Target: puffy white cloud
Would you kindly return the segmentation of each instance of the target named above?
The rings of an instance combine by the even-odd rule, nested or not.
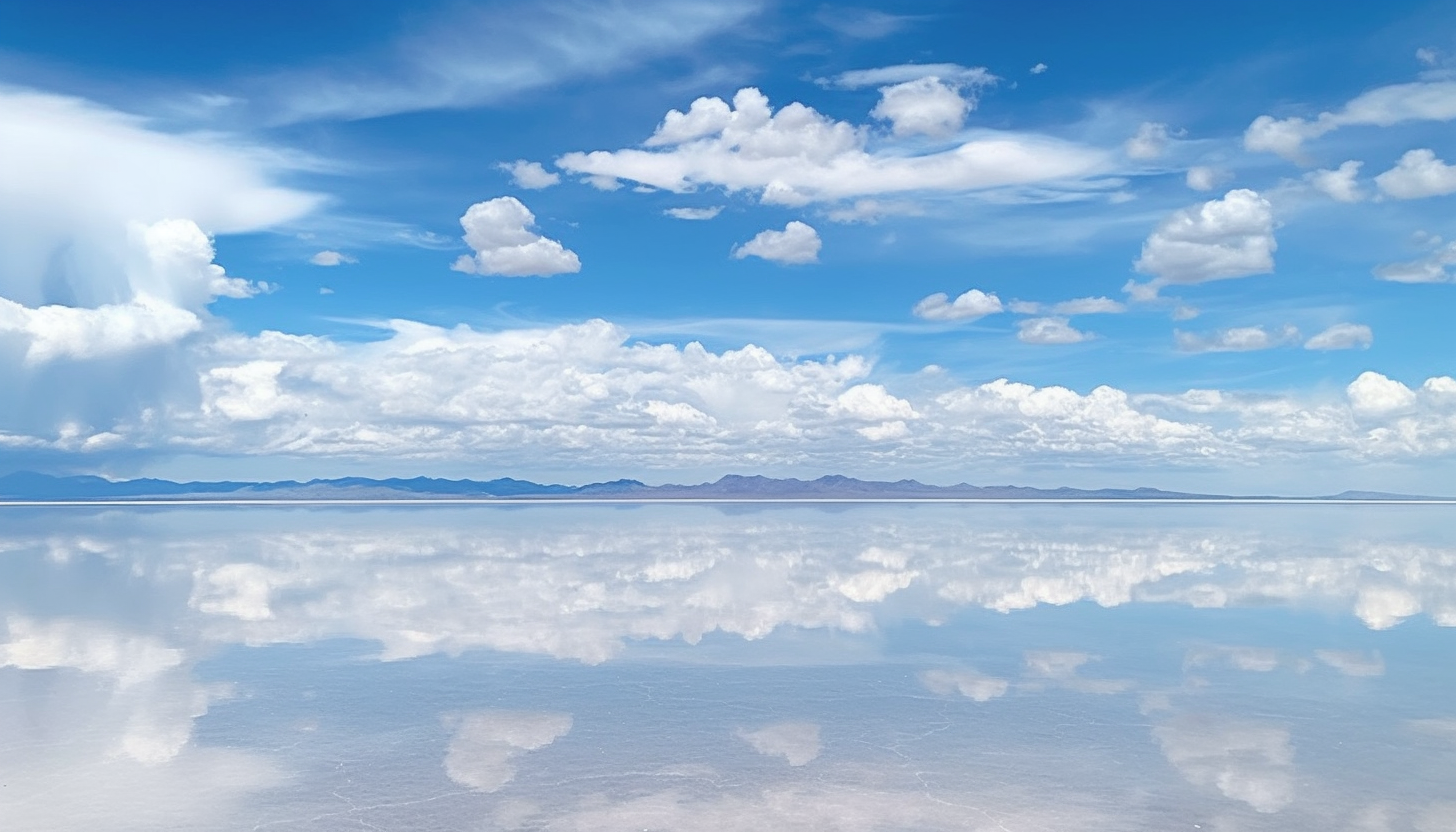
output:
[[[1223,172],[1211,167],[1203,166],[1193,166],[1186,171],[1185,182],[1190,189],[1203,192],[1210,191],[1219,185],[1227,177]]]
[[[1335,170],[1321,169],[1306,174],[1305,179],[1312,187],[1339,202],[1351,203],[1360,201],[1366,197],[1359,187],[1357,181],[1358,174],[1363,162],[1351,160],[1342,163],[1342,164]]]
[[[782,264],[805,264],[817,262],[822,244],[816,229],[800,221],[789,221],[783,231],[767,230],[761,232],[749,241],[733,248],[732,255],[736,260],[751,256]]]
[[[1275,153],[1296,162],[1304,160],[1303,143],[1343,127],[1361,125],[1386,127],[1410,121],[1449,121],[1456,118],[1456,81],[1432,80],[1384,86],[1366,92],[1349,101],[1339,111],[1322,113],[1312,120],[1295,117],[1280,120],[1267,115],[1261,115],[1252,122],[1244,136],[1244,147],[1249,150]]]
[[[196,314],[142,294],[129,303],[87,308],[52,305],[31,309],[0,297],[0,334],[11,333],[21,336],[27,342],[24,361],[28,364],[39,364],[59,359],[91,359],[174,342],[201,329],[202,321]]]
[[[1139,127],[1135,134],[1124,143],[1124,151],[1128,157],[1137,160],[1151,160],[1160,157],[1165,150],[1169,139],[1168,125],[1162,123],[1144,122]]]
[[[663,214],[677,219],[702,221],[714,219],[723,210],[723,206],[710,206],[708,207],[680,207],[665,209]]]
[[[1017,337],[1022,342],[1032,344],[1054,345],[1078,343],[1091,339],[1093,335],[1073,328],[1065,317],[1039,317],[1019,321]]]
[[[1048,67],[1047,64],[1039,62],[1033,66],[1028,70],[1030,74],[1037,75],[1041,74],[1047,71]]]
[[[933,693],[944,696],[958,694],[977,702],[985,702],[1002,696],[1010,689],[1008,680],[987,676],[971,670],[955,670],[933,669],[921,673],[918,678],[923,685]]]
[[[1046,136],[982,130],[955,148],[919,153],[896,147],[867,150],[870,133],[866,128],[830,119],[801,103],[792,103],[775,112],[758,89],[744,88],[733,97],[732,105],[718,98],[698,98],[685,113],[672,109],[642,149],[568,153],[557,160],[557,167],[585,176],[603,176],[679,193],[705,186],[758,193],[765,204],[793,205],[916,192],[964,192],[1035,183],[1048,187],[1054,182],[1091,176],[1108,168],[1106,153]]]
[[[857,384],[838,396],[836,400],[837,410],[854,418],[870,421],[879,421],[899,419],[913,419],[919,417],[909,402],[889,394],[883,386],[876,384]]]
[[[497,169],[507,172],[511,175],[513,184],[524,189],[543,189],[559,184],[561,175],[546,170],[539,162],[518,159],[513,162],[497,164]]]
[[[770,725],[753,731],[741,730],[736,734],[762,755],[784,758],[790,766],[801,767],[817,758],[821,752],[820,728],[817,724],[804,722],[786,722]]]
[[[1415,149],[1407,152],[1399,159],[1395,167],[1376,176],[1375,181],[1383,194],[1399,199],[1415,199],[1456,193],[1456,166],[1446,164],[1429,149]]]
[[[1415,405],[1417,400],[1415,392],[1402,383],[1372,371],[1367,371],[1362,373],[1346,387],[1346,392],[1353,410],[1359,414],[1380,414],[1407,409]]]
[[[890,121],[895,136],[906,136],[920,134],[937,138],[952,135],[962,127],[966,116],[974,106],[974,100],[965,98],[955,86],[943,82],[937,77],[931,76],[882,88],[880,101],[870,113],[874,117]]]
[[[1165,756],[1190,783],[1207,788],[1215,788],[1226,797],[1246,803],[1259,813],[1277,813],[1293,802],[1295,790],[1293,756],[1289,730],[1271,723],[1207,715],[1189,715],[1177,717],[1154,728],[1153,732]]]
[[[205,234],[256,231],[298,218],[319,205],[319,197],[274,184],[297,160],[297,156],[215,135],[173,135],[153,128],[143,119],[73,98],[8,88],[0,90],[0,110],[7,114],[0,126],[0,261],[0,296],[31,307],[60,303],[85,309],[125,301],[144,291],[161,300],[190,308],[216,294],[190,261],[205,249],[212,260]]]
[[[1162,222],[1144,243],[1141,255],[1133,265],[1138,271],[1155,277],[1147,286],[1153,289],[1170,284],[1188,284],[1267,273],[1274,269],[1273,253],[1277,247],[1273,231],[1273,215],[1269,202],[1251,189],[1230,190],[1224,197],[1175,212]]]
[[[1360,324],[1337,323],[1315,335],[1305,342],[1304,347],[1310,350],[1337,350],[1361,348],[1368,348],[1373,342],[1373,334],[1369,326]]]
[[[1287,345],[1299,339],[1300,333],[1290,325],[1274,332],[1258,326],[1223,329],[1201,334],[1175,330],[1175,341],[1179,350],[1192,353],[1215,352],[1238,352],[1263,350]],[[1328,349],[1333,347],[1312,347],[1312,349]]]
[[[1456,266],[1456,243],[1440,245],[1438,240],[1438,246],[1425,256],[1412,261],[1397,262],[1379,265],[1373,269],[1374,276],[1382,280],[1404,283],[1431,283],[1448,282],[1452,280],[1451,266]]]
[[[309,258],[309,262],[314,265],[326,267],[334,267],[340,265],[358,263],[357,258],[347,254],[331,250],[324,250],[316,253]]]
[[[1002,304],[997,296],[977,289],[972,289],[961,294],[951,301],[946,293],[936,293],[923,298],[913,307],[912,312],[915,316],[929,320],[949,320],[968,321],[1004,311]]]
[[[509,276],[546,276],[580,272],[581,265],[578,256],[557,242],[529,230],[535,225],[535,217],[519,200],[508,196],[473,204],[460,219],[465,241],[475,252],[474,256],[463,255],[452,265],[452,269],[471,274]]]
[[[572,716],[563,713],[487,710],[461,715],[453,718],[458,721],[444,760],[445,771],[452,781],[477,791],[494,793],[515,777],[514,759],[524,753],[548,746],[569,732],[572,726]]]

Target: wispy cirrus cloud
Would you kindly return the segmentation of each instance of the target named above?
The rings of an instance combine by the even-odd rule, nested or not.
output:
[[[253,81],[254,97],[274,123],[289,123],[325,119],[354,120],[427,110],[462,108],[491,103],[570,79],[598,75],[678,51],[750,18],[762,5],[756,0],[729,0],[712,4],[664,0],[646,0],[636,3],[589,3],[568,1],[489,8],[458,5],[395,41],[382,55],[360,55],[337,64],[281,73]]]

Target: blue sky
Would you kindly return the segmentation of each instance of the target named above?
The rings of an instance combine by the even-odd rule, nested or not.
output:
[[[740,472],[1062,484],[1321,492],[1350,487],[1440,491],[1456,448],[1456,394],[1449,329],[1456,152],[1455,12],[1439,4],[1344,4],[1319,14],[1238,2],[1204,10],[1144,4],[838,6],[765,2],[659,3],[260,4],[200,9],[167,2],[8,4],[0,16],[0,312],[0,463],[4,468],[216,478],[361,474],[673,481]]]

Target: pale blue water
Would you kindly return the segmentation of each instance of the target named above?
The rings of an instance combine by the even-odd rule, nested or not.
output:
[[[255,508],[4,509],[0,521],[0,829],[347,829],[798,830],[983,829],[1456,830],[1456,511],[1448,507],[859,505],[850,507],[546,506],[387,509]]]

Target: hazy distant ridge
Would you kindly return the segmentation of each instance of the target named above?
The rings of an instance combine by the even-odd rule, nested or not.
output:
[[[1152,488],[1118,489],[1034,488],[1014,486],[928,485],[914,480],[870,481],[835,475],[809,480],[729,475],[707,484],[651,486],[629,479],[575,486],[536,483],[507,477],[485,481],[440,479],[428,477],[377,479],[359,477],[271,482],[177,482],[151,478],[115,481],[93,476],[56,476],[23,472],[0,477],[0,501],[53,501],[179,499],[254,500],[483,499],[742,499],[746,500],[835,499],[1129,499],[1148,500],[1249,499],[1223,495],[1165,491]],[[1388,500],[1429,498],[1379,492],[1349,491],[1336,495],[1307,499]]]

